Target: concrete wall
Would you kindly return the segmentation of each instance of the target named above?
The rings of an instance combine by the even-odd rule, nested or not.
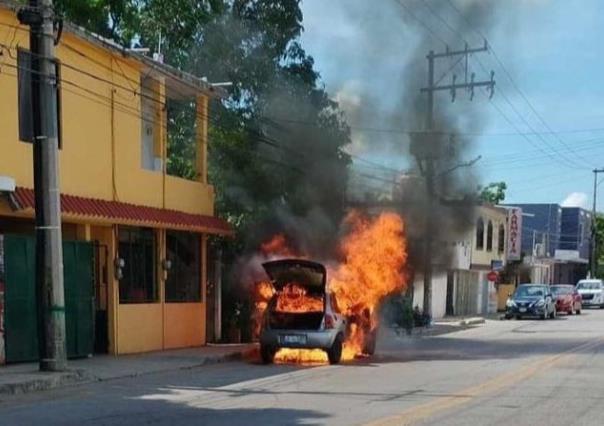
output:
[[[433,319],[439,319],[444,317],[446,312],[447,275],[446,272],[435,272],[432,281],[432,315]],[[413,300],[413,306],[423,307],[423,276],[417,274],[413,283],[414,287]]]

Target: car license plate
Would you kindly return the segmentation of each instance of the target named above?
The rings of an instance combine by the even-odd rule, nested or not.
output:
[[[525,308],[519,308],[519,312],[524,313],[528,310]]]
[[[281,343],[286,344],[306,344],[307,340],[307,336],[305,335],[301,335],[297,334],[295,335],[281,335]]]

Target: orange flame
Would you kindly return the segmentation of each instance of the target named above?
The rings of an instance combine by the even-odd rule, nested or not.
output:
[[[287,313],[319,312],[323,311],[323,296],[307,295],[307,290],[303,287],[295,283],[291,283],[284,286],[284,288],[278,293],[275,310],[278,312]]]
[[[375,337],[376,329],[378,324],[377,311],[380,303],[388,295],[406,290],[406,278],[404,271],[407,255],[403,221],[399,215],[392,213],[383,213],[375,218],[369,218],[353,211],[344,221],[350,230],[339,245],[343,262],[328,267],[328,290],[334,294],[340,310],[350,318],[351,325],[344,345],[343,359],[350,359],[364,355],[367,340]],[[323,300],[306,294],[305,290],[294,284],[289,284],[278,297],[277,306],[290,312],[302,312],[319,311],[323,309]],[[326,354],[320,350],[280,349],[275,356],[275,362],[322,363],[328,362]],[[279,234],[263,245],[260,250],[266,257],[310,257],[305,254],[296,253],[288,247],[285,237]],[[256,285],[256,318],[261,318],[273,294],[274,290],[269,282],[263,282]],[[256,330],[260,332],[260,321]]]

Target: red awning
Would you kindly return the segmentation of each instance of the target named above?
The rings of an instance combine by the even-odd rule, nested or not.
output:
[[[133,224],[171,228],[184,228],[195,231],[219,234],[232,234],[233,230],[229,223],[217,217],[193,214],[172,210],[137,205],[116,201],[112,201],[61,194],[61,212],[66,215],[80,216],[84,218],[95,218],[120,223]],[[35,203],[34,191],[28,188],[18,187],[11,196],[11,203],[14,210],[35,209]]]

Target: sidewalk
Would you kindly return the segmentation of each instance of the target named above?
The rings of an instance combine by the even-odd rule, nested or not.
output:
[[[254,352],[255,344],[238,344],[236,345],[210,345],[202,347],[182,349],[131,355],[112,356],[108,355],[101,355],[90,358],[73,360],[69,360],[69,370],[61,373],[47,373],[38,371],[38,364],[34,363],[0,366],[0,395],[10,395],[50,389],[65,386],[96,381],[102,381],[184,369],[189,369],[205,365],[241,359]]]
[[[434,336],[441,335],[462,330],[485,323],[486,321],[484,317],[447,317],[434,321],[432,325],[428,327],[416,327],[411,330],[411,334],[407,334],[405,330],[400,328],[393,329],[398,336],[405,336],[409,337]]]

